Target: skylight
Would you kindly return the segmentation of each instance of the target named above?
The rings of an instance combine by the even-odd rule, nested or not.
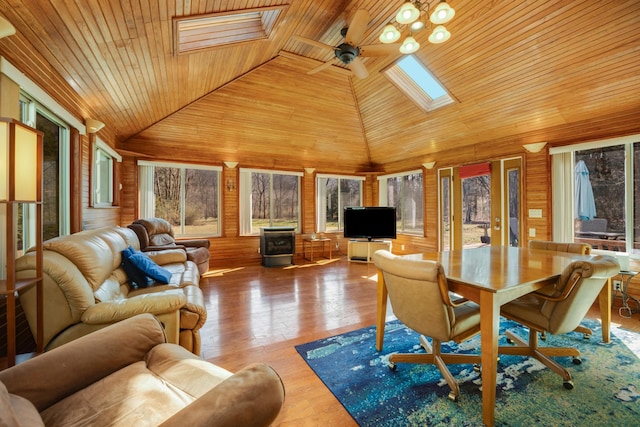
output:
[[[213,14],[174,18],[175,53],[179,54],[187,53],[204,49],[238,43],[269,38],[272,31],[281,13],[288,5],[276,6],[218,13]]]
[[[385,71],[386,77],[420,107],[427,111],[431,111],[454,102],[444,87],[414,55],[407,55]]]

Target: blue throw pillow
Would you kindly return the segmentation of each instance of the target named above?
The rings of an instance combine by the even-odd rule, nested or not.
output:
[[[146,287],[151,284],[151,280],[146,276],[144,272],[139,269],[133,262],[130,258],[133,253],[133,248],[129,247],[121,252],[122,258],[122,262],[121,264],[129,280],[129,282],[132,288]]]
[[[128,258],[135,266],[147,276],[159,283],[168,284],[171,278],[171,272],[168,270],[159,266],[145,254],[139,251],[136,251],[131,248],[131,253]]]

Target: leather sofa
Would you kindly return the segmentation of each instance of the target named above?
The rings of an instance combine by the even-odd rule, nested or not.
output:
[[[187,239],[175,240],[173,229],[169,222],[161,218],[151,218],[147,219],[138,219],[127,226],[136,232],[140,243],[140,250],[145,251],[155,251],[168,249],[183,248],[187,253],[187,258],[196,264],[201,275],[207,272],[209,268],[210,252],[210,241],[207,239]]]
[[[81,232],[48,240],[43,245],[44,331],[44,344],[46,351],[114,323],[141,313],[150,313],[156,315],[165,327],[169,342],[177,343],[195,354],[200,353],[200,339],[199,330],[205,323],[207,314],[202,293],[199,287],[200,276],[196,264],[186,259],[185,251],[178,249],[145,253],[156,263],[172,273],[168,284],[159,284],[135,289],[129,284],[127,275],[121,265],[122,259],[121,252],[130,246],[139,251],[140,246],[136,233],[129,228],[115,226]],[[37,316],[36,305],[36,288],[32,287],[21,292],[19,298],[32,332],[35,337]],[[33,277],[35,273],[35,253],[29,252],[16,261],[17,277]]]
[[[0,372],[0,425],[7,426],[21,425],[30,426],[46,425],[139,426],[268,426],[275,420],[284,402],[285,391],[281,379],[270,366],[260,363],[252,364],[234,374],[222,368],[201,359],[177,345],[167,343],[162,326],[154,316],[143,313],[88,335]]]

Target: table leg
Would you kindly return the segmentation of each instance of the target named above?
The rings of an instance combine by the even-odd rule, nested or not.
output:
[[[385,322],[386,318],[386,311],[388,294],[382,271],[378,270],[378,278],[377,301],[376,335],[376,350],[381,351],[383,347]]]
[[[481,340],[482,391],[483,412],[483,419],[485,426],[490,427],[494,425],[495,417],[495,405],[497,381],[499,324],[500,320],[500,306],[497,300],[497,294],[489,292],[480,292]]]
[[[602,325],[602,336],[603,342],[608,343],[610,342],[610,335],[611,313],[611,287],[612,289],[611,281],[610,277],[606,282],[599,294],[599,303]]]

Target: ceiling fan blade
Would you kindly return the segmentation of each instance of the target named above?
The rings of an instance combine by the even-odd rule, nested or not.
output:
[[[307,74],[314,74],[319,72],[323,70],[328,68],[333,65],[334,61],[328,61],[318,66],[307,72]]]
[[[360,55],[364,57],[371,57],[392,55],[396,54],[400,54],[399,49],[401,45],[399,42],[394,44],[383,44],[360,46]]]
[[[347,43],[353,46],[357,46],[361,40],[367,28],[369,20],[369,12],[363,9],[358,9],[355,13],[350,23],[346,34],[345,39]]]
[[[358,78],[362,79],[366,78],[369,74],[367,69],[365,65],[359,57],[356,57],[348,66],[351,70]]]
[[[292,38],[297,41],[315,47],[332,52],[336,49],[332,46],[310,39],[301,36],[295,35],[293,35]]]

